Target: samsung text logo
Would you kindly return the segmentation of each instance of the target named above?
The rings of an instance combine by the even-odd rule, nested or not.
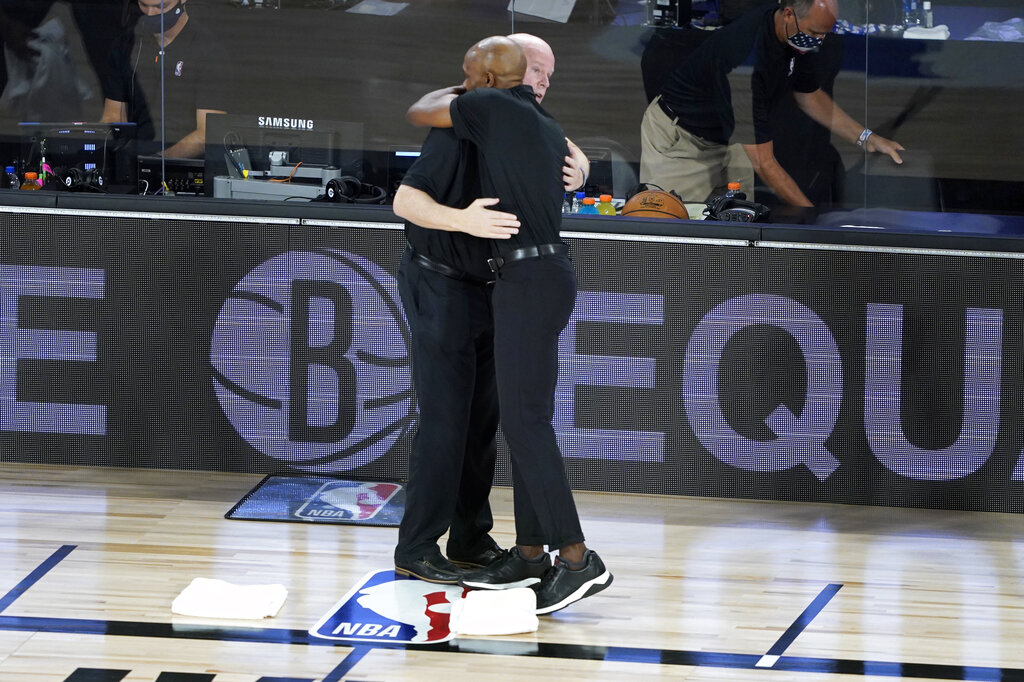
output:
[[[260,116],[258,119],[258,127],[265,127],[304,130],[313,130],[315,122],[311,119],[304,119],[266,116]]]

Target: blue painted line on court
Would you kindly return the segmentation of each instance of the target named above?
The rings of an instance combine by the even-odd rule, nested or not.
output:
[[[841,588],[842,584],[828,584],[819,594],[771,648],[765,655],[770,656],[781,656],[792,643],[806,628],[810,623],[826,606]]]
[[[456,654],[465,653],[514,657],[535,657],[565,660],[598,660],[672,666],[721,668],[741,670],[757,670],[758,655],[723,652],[675,650],[608,646],[473,639],[458,639],[436,645],[385,643],[369,643],[357,645],[362,651],[356,659],[351,652],[336,669],[342,675],[371,650],[385,649]],[[162,623],[17,617],[0,615],[0,630],[149,637],[186,640],[193,639],[340,647],[350,647],[353,643],[313,637],[303,630],[260,628],[191,626]],[[954,680],[1024,682],[1024,669],[956,665],[937,663],[906,663],[819,658],[781,657],[772,669],[801,673],[857,675],[867,677],[900,677]],[[324,681],[341,679],[328,677]]]
[[[43,577],[48,572],[72,551],[76,548],[76,545],[63,545],[44,561],[25,578],[0,599],[0,612],[2,612],[14,602],[19,597]]]
[[[324,677],[322,682],[339,682],[347,674],[351,671],[353,667],[359,663],[368,652],[374,648],[372,645],[356,645],[353,649],[328,675]]]

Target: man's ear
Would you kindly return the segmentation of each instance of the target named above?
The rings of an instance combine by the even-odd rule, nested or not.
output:
[[[491,88],[496,87],[497,78],[495,76],[493,72],[488,71],[486,74],[486,86]]]

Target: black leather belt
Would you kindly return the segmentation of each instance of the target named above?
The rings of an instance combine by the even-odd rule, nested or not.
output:
[[[408,248],[411,256],[411,260],[424,269],[429,270],[453,279],[463,281],[463,280],[478,283],[489,283],[493,281],[480,278],[452,267],[446,264],[430,258],[417,252],[410,245]]]
[[[659,96],[657,103],[660,108],[671,121],[674,125],[679,117],[674,111],[664,100],[664,98]]]
[[[498,256],[488,259],[488,264],[492,271],[496,273],[507,263],[549,255],[564,255],[568,254],[568,246],[564,244],[558,243],[556,244],[544,244],[533,246],[524,247],[510,251],[502,256]]]

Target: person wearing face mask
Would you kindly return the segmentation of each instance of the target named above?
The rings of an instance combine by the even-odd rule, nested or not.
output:
[[[226,76],[227,55],[221,46],[188,13],[186,0],[137,0],[141,14],[134,29],[122,36],[111,52],[107,79],[104,85],[104,106],[102,120],[106,122],[135,122],[140,154],[162,154],[168,157],[202,157],[205,146],[205,126],[208,113],[226,113],[225,91],[230,79]]]
[[[812,62],[824,36],[830,32],[836,21],[836,0],[779,0],[778,5],[754,8],[710,36],[699,48],[670,70],[660,83],[660,94],[648,105],[641,127],[642,146],[640,180],[678,193],[685,201],[702,202],[730,181],[738,181],[748,192],[753,188],[755,171],[781,201],[794,206],[813,206],[804,193],[776,160],[770,118],[772,109],[791,88],[800,110],[837,136],[870,151],[887,154],[896,163],[902,163],[900,144],[876,134],[850,117],[819,87]],[[732,92],[728,74],[743,64],[753,64],[753,74],[743,79],[746,92]]]

